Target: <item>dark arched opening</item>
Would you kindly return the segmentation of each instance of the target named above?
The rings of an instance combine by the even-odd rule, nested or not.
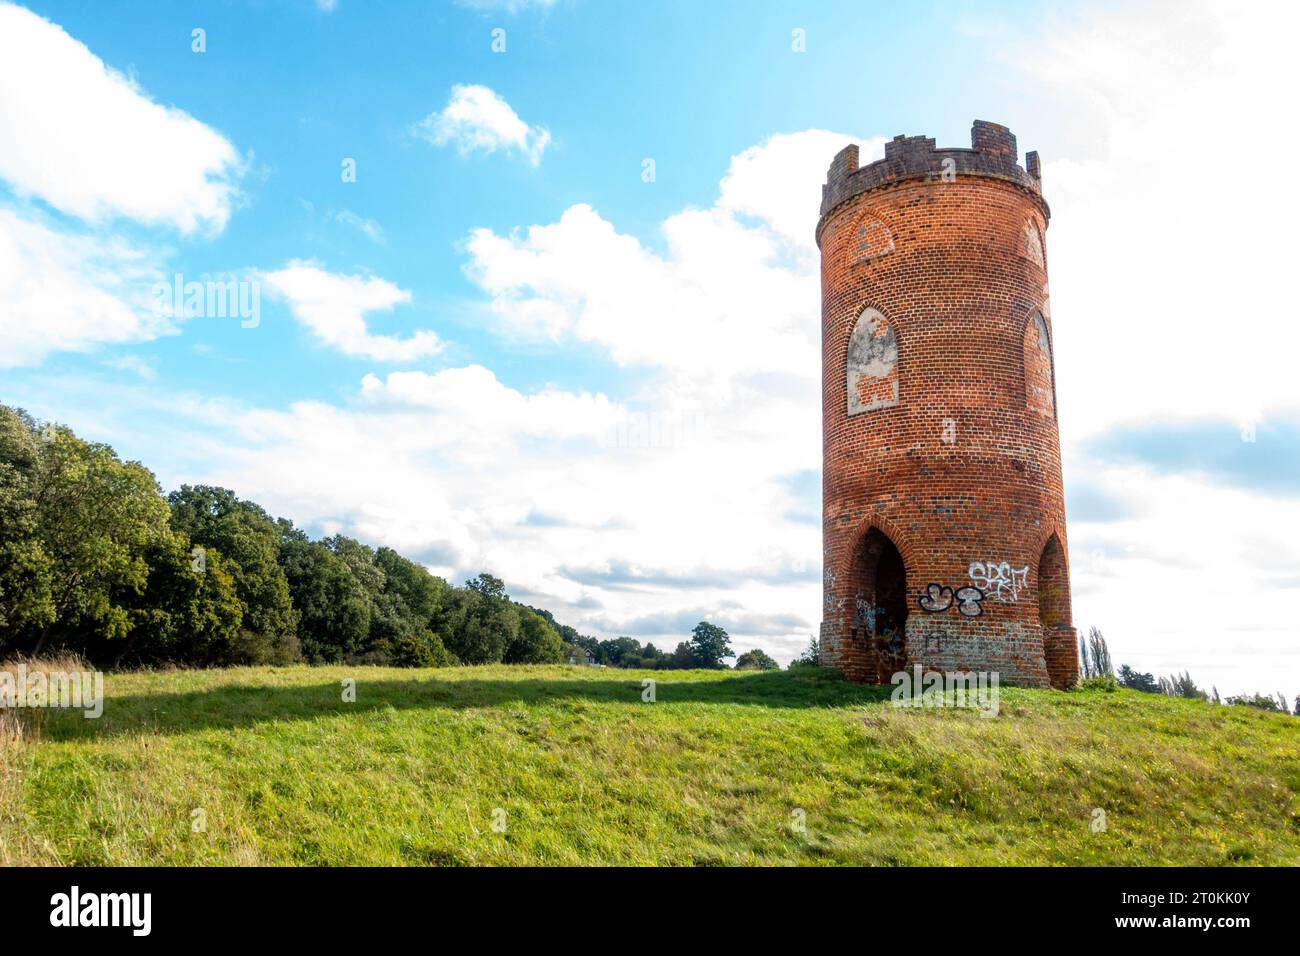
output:
[[[851,639],[863,649],[868,679],[878,684],[889,683],[892,675],[906,666],[905,631],[908,608],[905,566],[901,554],[887,535],[873,527],[863,536],[855,555],[852,579],[856,588],[851,633]]]
[[[1045,661],[1051,686],[1067,690],[1077,678],[1078,659],[1071,619],[1070,598],[1066,565],[1063,549],[1057,536],[1053,534],[1045,544],[1038,565],[1038,611],[1043,630]]]

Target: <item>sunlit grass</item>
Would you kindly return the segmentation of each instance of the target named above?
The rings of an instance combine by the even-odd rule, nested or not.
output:
[[[886,689],[850,685],[826,673],[643,672],[563,667],[495,667],[419,671],[344,667],[186,671],[107,675],[105,715],[92,721],[72,712],[44,713],[35,731],[0,745],[0,864],[1169,864],[1300,864],[1300,719],[1131,692],[1059,692],[1003,689],[1000,716],[985,720],[975,710],[893,708]],[[655,704],[642,702],[642,678],[658,680]],[[342,701],[343,679],[356,679],[356,703]],[[1105,832],[1093,830],[1094,810],[1105,811]],[[206,830],[194,833],[194,810],[202,809]]]

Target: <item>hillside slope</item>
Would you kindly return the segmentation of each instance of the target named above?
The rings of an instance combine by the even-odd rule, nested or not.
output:
[[[826,673],[643,672],[565,667],[495,667],[413,670],[345,667],[186,671],[108,675],[105,714],[97,721],[66,712],[41,713],[34,734],[0,747],[0,864],[106,864],[1300,864],[1300,719],[1137,693],[1003,690],[1000,716],[987,720],[971,710],[894,708],[885,689],[850,685]],[[642,703],[642,677],[658,680],[656,703]],[[355,704],[341,701],[341,680],[357,680]],[[1097,808],[1105,812],[1105,832],[1093,832]],[[206,829],[193,832],[198,807]]]

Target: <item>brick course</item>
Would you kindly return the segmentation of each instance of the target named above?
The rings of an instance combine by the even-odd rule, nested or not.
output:
[[[997,671],[1007,684],[1068,687],[1078,678],[1077,650],[1071,620],[1066,535],[1053,364],[1045,237],[1050,211],[1042,198],[1037,153],[1018,166],[1015,137],[1004,127],[976,120],[970,149],[939,149],[926,137],[898,137],[886,145],[886,158],[859,169],[855,145],[836,154],[828,173],[817,237],[822,256],[824,613],[820,639],[823,658],[853,679],[883,683],[903,665],[930,669]]]

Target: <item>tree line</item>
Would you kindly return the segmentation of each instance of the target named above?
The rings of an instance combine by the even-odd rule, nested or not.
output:
[[[703,620],[672,653],[626,636],[602,641],[556,621],[551,612],[511,600],[501,579],[485,572],[456,587],[388,547],[373,548],[341,533],[313,541],[303,529],[222,487],[187,484],[165,496],[152,473],[139,463],[121,461],[110,445],[84,441],[66,426],[39,423],[23,410],[0,404],[0,657],[73,652],[98,666],[214,666],[307,663],[354,663],[397,666],[558,663],[574,658],[574,648],[590,650],[595,663],[613,667],[722,668],[733,654],[726,630]],[[759,649],[739,655],[738,669],[776,669],[778,663]]]
[[[1081,681],[1085,686],[1104,687],[1121,687],[1147,693],[1208,701],[1218,704],[1250,707],[1300,716],[1300,695],[1295,698],[1294,712],[1289,708],[1286,696],[1280,692],[1273,696],[1259,693],[1222,697],[1213,685],[1209,691],[1198,687],[1188,671],[1159,678],[1150,673],[1140,672],[1125,663],[1115,672],[1106,640],[1098,628],[1092,627],[1086,637],[1081,634],[1079,640]]]
[[[759,648],[736,655],[732,650],[728,633],[722,627],[702,620],[692,631],[690,639],[679,643],[672,652],[661,650],[649,642],[642,644],[633,638],[625,636],[603,640],[578,634],[570,628],[561,628],[561,632],[567,641],[590,652],[594,663],[609,667],[629,669],[727,669],[726,658],[736,656],[735,670],[780,670],[779,663]]]
[[[22,410],[0,405],[0,654],[72,651],[99,665],[132,666],[158,664],[215,665],[359,662],[403,666],[438,666],[456,663],[544,663],[564,660],[565,644],[551,616],[510,600],[500,579],[484,572],[457,588],[389,548],[374,549],[341,534],[314,541],[302,530],[225,488],[188,485],[164,496],[152,473],[138,463],[121,461],[110,446],[81,440],[67,427],[39,424]]]

